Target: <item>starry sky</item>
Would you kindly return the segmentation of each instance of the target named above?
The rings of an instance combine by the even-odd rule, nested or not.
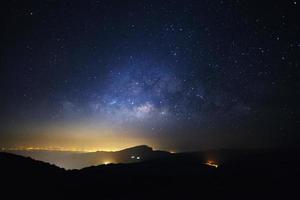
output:
[[[152,0],[109,0],[61,1],[52,0],[30,1],[1,1],[1,51],[0,148],[33,147],[50,147],[70,149],[117,149],[145,143],[155,148],[178,151],[217,148],[255,148],[279,146],[294,146],[298,141],[300,85],[299,76],[299,57],[300,43],[299,10],[300,2],[294,1],[198,0],[168,0],[164,1]]]

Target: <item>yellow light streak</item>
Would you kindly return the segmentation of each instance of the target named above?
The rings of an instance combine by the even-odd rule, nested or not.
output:
[[[210,161],[208,161],[205,163],[203,164],[213,167],[217,168],[220,166],[214,162],[209,160]]]

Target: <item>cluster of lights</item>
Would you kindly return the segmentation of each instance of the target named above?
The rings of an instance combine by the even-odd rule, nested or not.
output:
[[[13,148],[1,148],[2,151],[34,151],[38,150],[49,151],[82,151],[81,149],[71,148],[54,147],[17,147]]]
[[[102,151],[106,151],[111,152],[118,151],[118,149],[101,149],[93,148],[89,149],[83,148],[72,148],[54,147],[24,147],[6,148],[3,147],[2,146],[1,151],[65,151],[82,152],[91,152]]]
[[[135,155],[131,156],[131,159],[135,159],[140,160],[142,158],[139,156],[133,156]]]

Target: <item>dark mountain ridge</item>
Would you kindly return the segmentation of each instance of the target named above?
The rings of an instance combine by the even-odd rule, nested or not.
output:
[[[264,199],[281,198],[288,199],[297,194],[297,184],[300,178],[299,167],[300,162],[298,150],[259,150],[232,150],[210,151],[227,158],[218,162],[218,168],[208,165],[204,162],[207,157],[208,152],[198,152],[171,154],[169,156],[126,164],[111,164],[88,167],[78,170],[65,170],[50,164],[24,157],[6,153],[0,153],[0,168],[1,186],[3,193],[8,193],[12,196],[33,197],[47,194],[51,198],[63,197],[70,198],[86,198],[98,196],[102,199],[199,199],[204,198],[217,199]],[[131,149],[124,151],[132,153]],[[147,151],[146,148],[140,148]]]

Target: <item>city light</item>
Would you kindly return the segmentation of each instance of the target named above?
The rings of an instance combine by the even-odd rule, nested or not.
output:
[[[203,164],[213,167],[217,168],[220,166],[213,161],[210,160],[205,163]]]

